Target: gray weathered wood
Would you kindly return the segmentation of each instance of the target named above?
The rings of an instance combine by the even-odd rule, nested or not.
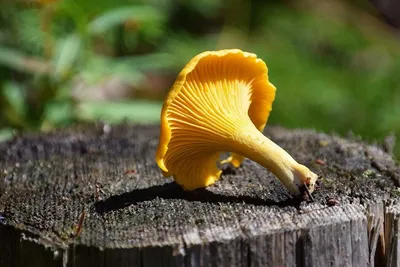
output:
[[[292,198],[269,172],[253,162],[245,160],[243,167],[236,170],[226,168],[221,179],[213,186],[192,192],[185,192],[169,179],[163,178],[154,160],[159,130],[157,126],[114,126],[109,132],[100,125],[91,127],[78,127],[47,134],[25,136],[0,144],[0,267],[43,266],[156,266],[233,266],[289,266],[400,266],[398,252],[399,210],[398,206],[400,170],[393,158],[377,146],[369,146],[357,140],[347,140],[307,130],[288,130],[278,127],[268,127],[266,134],[304,164],[320,175],[320,186],[314,194],[315,202],[311,203]],[[83,210],[85,214],[82,231],[75,237],[76,229]],[[327,203],[326,197],[336,198],[341,205],[331,207]]]
[[[386,266],[389,267],[400,266],[400,207],[397,203],[396,205],[392,205],[387,208],[385,216],[385,244],[387,259]]]

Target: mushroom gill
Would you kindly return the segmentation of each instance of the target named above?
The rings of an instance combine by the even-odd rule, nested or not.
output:
[[[266,64],[254,54],[235,49],[216,51],[204,52],[193,58],[180,73],[165,100],[161,115],[161,125],[160,140],[156,156],[157,163],[167,177],[172,175],[177,183],[187,190],[192,190],[213,184],[219,179],[221,172],[217,165],[221,152],[228,151],[232,155],[221,163],[229,162],[238,168],[245,157],[255,161],[267,168],[294,194],[299,194],[301,187],[306,186],[309,191],[313,191],[317,176],[306,167],[299,164],[285,151],[262,134],[274,101],[276,88],[268,81],[268,70]]]

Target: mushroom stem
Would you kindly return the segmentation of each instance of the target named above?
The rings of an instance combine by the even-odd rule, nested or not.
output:
[[[260,164],[272,172],[282,183],[288,190],[294,194],[299,195],[301,192],[301,187],[305,184],[310,192],[314,192],[314,186],[318,176],[311,171],[305,166],[298,163],[287,152],[272,141],[255,128],[251,130],[247,127],[238,133],[239,136],[237,140],[240,144],[236,147],[237,153],[242,155]]]

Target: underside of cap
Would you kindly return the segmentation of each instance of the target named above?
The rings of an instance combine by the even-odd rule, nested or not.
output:
[[[173,175],[175,181],[186,189],[190,190],[209,185],[218,180],[221,172],[217,166],[220,152],[225,151],[231,152],[235,150],[233,139],[236,131],[250,127],[256,128],[260,131],[264,130],[275,96],[275,88],[268,80],[268,71],[265,63],[254,54],[235,49],[218,51],[204,52],[193,58],[180,73],[165,100],[162,110],[160,140],[156,156],[157,163],[162,170],[165,176]],[[230,162],[236,167],[240,166],[243,157],[232,152]]]

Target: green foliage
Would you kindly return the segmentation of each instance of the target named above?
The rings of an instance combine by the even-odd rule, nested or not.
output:
[[[0,140],[9,137],[16,131],[51,129],[82,121],[102,120],[115,123],[125,119],[135,122],[158,122],[163,98],[177,74],[190,58],[202,51],[226,48],[239,48],[256,53],[265,60],[269,68],[270,79],[278,88],[270,123],[293,127],[307,127],[329,132],[347,133],[351,131],[368,139],[381,139],[392,132],[400,136],[400,45],[394,34],[376,30],[385,27],[361,8],[353,10],[351,5],[337,1],[339,8],[328,10],[315,8],[302,1],[294,1],[290,4],[255,1],[234,1],[227,5],[224,1],[118,0],[85,1],[69,0],[43,1],[39,4],[0,4]],[[363,19],[356,19],[361,9]],[[395,151],[400,157],[400,145]]]
[[[98,104],[75,99],[71,88],[80,84],[88,86],[98,84],[107,79],[117,78],[131,85],[138,85],[144,78],[144,72],[168,67],[168,55],[156,52],[138,56],[115,57],[117,42],[108,38],[128,22],[140,24],[141,28],[134,32],[138,36],[142,30],[147,31],[139,37],[146,41],[151,41],[163,33],[157,30],[162,27],[163,13],[148,5],[127,5],[126,1],[121,1],[119,6],[115,6],[115,1],[102,1],[98,3],[88,1],[83,3],[72,0],[66,0],[49,4],[40,8],[5,6],[9,12],[7,21],[10,25],[4,25],[4,34],[0,48],[0,65],[5,67],[0,89],[2,127],[10,127],[20,130],[48,129],[65,125],[82,120],[110,119],[116,122],[120,116],[136,121],[158,121],[160,101],[150,104],[145,104],[139,101],[130,101],[131,108],[125,103],[118,104],[110,102]],[[96,42],[104,42],[107,49],[111,50],[111,56],[95,50]],[[138,109],[147,112],[146,117],[134,114]],[[15,75],[20,75],[17,82],[13,82]],[[9,136],[8,130],[1,136]],[[12,71],[18,74],[9,75]],[[13,30],[7,30],[10,26]]]
[[[73,71],[74,66],[77,60],[81,53],[80,48],[81,50],[82,41],[80,37],[76,34],[72,34],[68,36],[59,40],[56,47],[56,53],[55,51],[54,61],[52,65],[54,66],[54,72],[52,73],[53,77],[57,80],[61,80],[69,76],[71,71]]]
[[[112,102],[83,102],[79,104],[78,109],[80,119],[90,121],[94,121],[99,120],[106,121],[112,123],[116,123],[121,122],[125,120],[138,121],[149,123],[155,123],[159,122],[162,104],[157,102],[143,101],[134,101]]]
[[[13,134],[13,130],[10,128],[2,128],[4,129],[0,129],[0,142],[8,139],[12,138]]]
[[[157,9],[153,8],[149,6],[135,6],[131,7],[120,7],[107,12],[99,16],[89,23],[88,28],[88,33],[98,35],[103,34],[117,26],[122,25],[125,21],[134,20],[142,22],[154,24],[158,21],[162,20],[162,13],[158,12]]]
[[[264,36],[274,36],[273,40],[258,40],[262,48],[254,47],[254,51],[267,60],[268,65],[273,67],[270,71],[271,78],[278,89],[277,98],[271,118],[272,123],[282,123],[290,127],[302,126],[337,132],[345,134],[350,131],[361,134],[366,138],[375,139],[380,139],[392,132],[399,134],[400,117],[398,111],[400,100],[400,80],[397,74],[400,69],[400,48],[399,43],[393,46],[383,40],[372,42],[369,34],[376,34],[372,31],[366,34],[350,24],[342,23],[325,18],[318,14],[305,13],[301,15],[281,10],[278,17],[268,23]],[[268,43],[267,49],[263,44]],[[399,146],[396,153],[400,152]]]

